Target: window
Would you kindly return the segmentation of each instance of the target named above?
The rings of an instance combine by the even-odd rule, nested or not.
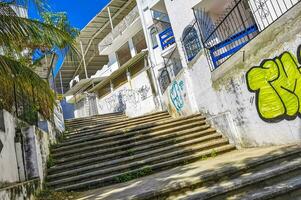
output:
[[[146,60],[142,59],[141,60],[131,66],[129,69],[130,74],[133,79],[135,76],[136,76],[144,69],[145,65],[145,61]]]
[[[186,53],[188,61],[190,61],[195,57],[202,47],[199,39],[198,34],[195,28],[191,26],[189,26],[184,30],[183,35],[183,43]]]
[[[153,26],[150,30],[150,34],[153,48],[154,49],[158,47],[157,34],[157,29],[154,27]]]
[[[170,76],[168,71],[166,67],[164,67],[164,68],[160,70],[160,74],[158,78],[161,91],[162,95],[168,87],[171,82]]]

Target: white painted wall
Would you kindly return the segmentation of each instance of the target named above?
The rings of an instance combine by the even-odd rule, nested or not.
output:
[[[135,77],[131,79],[131,81],[126,83],[115,90],[111,93],[105,96],[98,99],[98,110],[100,114],[103,114],[117,112],[125,112],[126,116],[133,117],[153,112],[159,109],[155,102],[156,102],[151,90],[150,83],[145,71]]]
[[[8,183],[18,182],[19,180],[18,166],[15,147],[15,129],[16,127],[14,118],[7,111],[3,110],[3,113],[1,110],[0,115],[3,115],[2,119],[4,120],[5,131],[1,130],[0,131],[0,139],[3,144],[3,148],[0,154],[0,183],[3,182],[10,182]],[[0,120],[1,122],[1,117]]]
[[[24,170],[25,168],[27,181],[29,179],[37,178],[43,183],[46,172],[46,165],[49,154],[50,153],[49,148],[50,144],[55,143],[56,134],[52,125],[49,130],[53,130],[47,133],[34,126],[29,126],[25,123],[17,120],[11,114],[4,110],[0,112],[0,122],[1,126],[0,131],[0,139],[4,146],[0,154],[0,183],[12,183],[12,184],[25,181]],[[18,133],[20,136],[16,137],[17,123],[19,127],[23,127],[20,133]],[[20,142],[20,137],[21,135],[23,138],[23,148]],[[3,127],[5,127],[5,131],[3,131]],[[0,191],[0,198],[1,196],[1,189]],[[23,160],[25,161],[23,164]]]
[[[300,4],[259,35],[235,55],[213,72],[210,71],[205,55],[201,54],[199,58],[188,64],[188,69],[193,87],[193,92],[196,98],[196,102],[199,110],[207,116],[209,121],[215,125],[221,132],[229,137],[231,141],[239,146],[246,147],[273,145],[301,142],[300,128],[301,120],[298,116],[294,120],[265,121],[260,118],[256,107],[255,93],[249,92],[246,81],[246,74],[249,69],[254,66],[259,66],[264,59],[270,59],[281,55],[284,51],[288,51],[296,55],[298,46],[301,45],[301,28],[300,24],[301,18],[301,4]],[[245,51],[245,59],[244,61],[242,51]]]

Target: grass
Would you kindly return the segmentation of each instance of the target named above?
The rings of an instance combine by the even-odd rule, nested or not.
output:
[[[135,154],[135,150],[134,149],[130,149],[126,152],[131,156],[133,156]]]
[[[150,166],[146,166],[136,172],[128,173],[126,173],[117,177],[116,180],[116,182],[122,183],[120,182],[125,182],[141,177],[151,174],[153,171]]]
[[[58,136],[57,140],[59,144],[60,143],[63,142],[66,138],[66,132],[62,133]]]
[[[49,190],[44,190],[42,191],[35,195],[37,196],[36,197],[35,200],[74,200],[78,195],[78,193],[72,192],[65,192],[67,191],[57,192]]]
[[[215,149],[212,149],[211,154],[212,159],[213,158],[217,156],[217,153]]]
[[[54,166],[55,162],[54,164],[54,160],[52,156],[50,155],[47,161],[47,168],[49,168],[53,166]]]

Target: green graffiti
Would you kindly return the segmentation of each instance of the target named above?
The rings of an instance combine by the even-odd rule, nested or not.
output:
[[[297,52],[297,58],[289,52],[285,52],[278,57],[271,59],[264,60],[260,66],[251,68],[247,73],[247,82],[249,90],[256,93],[256,103],[258,112],[260,116],[263,120],[277,120],[286,119],[290,120],[296,117],[301,114],[301,67],[298,66],[298,60],[301,65],[301,45]]]

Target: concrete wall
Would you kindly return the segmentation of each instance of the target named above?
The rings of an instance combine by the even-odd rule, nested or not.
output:
[[[105,96],[100,98],[97,103],[98,107],[99,114],[103,114],[115,112],[125,112],[126,115],[132,117],[138,116],[149,113],[153,112],[159,109],[154,97],[152,93],[150,82],[147,75],[146,71],[140,73],[135,77],[131,79],[131,81],[126,83],[119,87],[111,93]]]
[[[78,101],[74,106],[75,107],[74,112],[74,117],[77,118],[81,117],[85,117],[89,116],[89,104],[88,100],[85,95],[85,97]]]
[[[31,126],[19,120],[14,118],[11,114],[4,110],[0,110],[0,115],[0,169],[1,171],[0,176],[0,199],[8,200],[17,199],[32,199],[32,196],[36,189],[42,185],[37,186],[37,182],[43,183],[47,167],[47,160],[50,154],[49,145],[56,142],[56,132],[54,127],[51,123],[47,122],[48,126],[48,132],[43,131],[35,126]],[[29,182],[23,182],[26,180],[36,180]]]
[[[40,190],[41,185],[39,181],[40,180],[31,180],[33,181],[23,182],[25,183],[16,184],[16,185],[0,189],[0,199],[3,200],[34,200],[35,198],[34,196],[36,192]]]
[[[193,103],[191,99],[191,93],[189,93],[189,88],[193,88],[190,84],[189,78],[188,75],[189,75],[186,70],[182,70],[175,78],[163,94],[162,96],[163,102],[163,104],[166,110],[174,117],[187,116],[192,114],[196,112],[196,110],[192,108]]]
[[[0,147],[0,183],[3,182],[13,183],[14,182],[18,182],[19,180],[18,166],[16,154],[15,143],[15,137],[16,133],[15,132],[16,124],[14,118],[6,111],[1,109],[0,113],[1,117],[0,122],[2,124],[0,130],[0,140],[2,144],[2,151]]]
[[[230,138],[232,142],[242,147],[249,147],[292,143],[301,142],[300,123],[301,125],[299,106],[301,94],[298,89],[300,85],[296,84],[296,89],[292,88],[291,83],[298,83],[300,75],[301,55],[297,51],[301,44],[301,4],[299,4],[263,32],[216,70],[211,73],[204,53],[200,53],[200,55],[188,64],[189,80],[191,80],[193,92],[197,106],[197,110],[205,114],[210,122],[214,124],[218,129]],[[272,83],[275,89],[265,90],[261,93],[257,89],[266,89],[257,82],[264,80],[267,75],[263,75],[262,67],[274,62],[266,63],[267,59],[278,58],[278,65],[273,65],[275,70],[285,69],[290,77],[279,76],[281,80],[277,80]],[[287,88],[286,92],[276,87],[281,88],[281,86]],[[256,70],[248,74],[251,69]],[[297,64],[297,55],[300,63]],[[288,53],[281,57],[285,51]],[[280,62],[285,67],[281,68]],[[283,70],[278,74],[284,74]]]
[[[49,156],[50,152],[49,147],[51,142],[49,134],[39,129],[34,126],[30,126],[22,129],[22,135],[23,133],[25,139],[24,142],[25,167],[28,180],[29,179],[39,178],[43,183],[44,178],[46,174],[47,164],[47,160]]]

